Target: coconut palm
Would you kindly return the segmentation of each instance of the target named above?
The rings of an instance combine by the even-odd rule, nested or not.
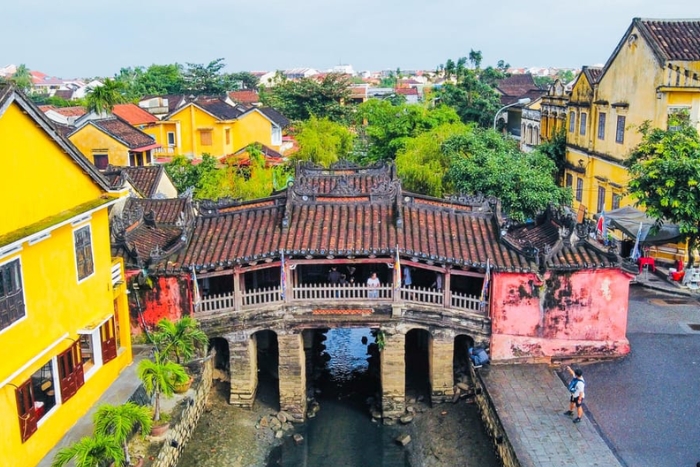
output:
[[[179,364],[168,360],[161,356],[161,352],[154,352],[154,361],[145,359],[140,362],[137,369],[137,373],[143,384],[145,389],[149,396],[155,396],[154,412],[153,421],[160,421],[160,396],[172,397],[176,386],[187,382],[189,378],[184,368]]]
[[[112,111],[114,105],[122,103],[126,101],[122,92],[124,87],[121,82],[110,79],[105,79],[103,85],[95,87],[89,90],[86,96],[87,111],[93,111],[99,114],[107,113]]]
[[[106,404],[99,406],[93,418],[95,426],[95,434],[113,437],[116,441],[122,445],[124,454],[124,458],[127,465],[131,464],[131,460],[128,448],[128,440],[135,427],[139,427],[144,436],[150,432],[152,423],[151,418],[151,410],[147,407],[141,406],[131,402],[120,405],[116,405]]]
[[[85,437],[76,443],[60,450],[56,455],[52,463],[52,467],[61,467],[66,465],[73,459],[75,467],[105,467],[113,462],[115,467],[120,467],[124,465],[124,454],[119,442],[113,436],[108,436],[95,434],[93,437]]]
[[[157,325],[158,330],[154,336],[157,346],[164,356],[174,355],[178,364],[189,361],[194,355],[196,350],[205,348],[208,342],[207,336],[199,327],[199,323],[194,319],[186,315],[174,323],[166,319],[161,319]]]

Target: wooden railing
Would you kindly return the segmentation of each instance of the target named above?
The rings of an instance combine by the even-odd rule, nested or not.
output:
[[[326,302],[330,303],[347,302],[367,302],[390,303],[394,301],[394,287],[390,284],[382,284],[377,287],[370,287],[365,284],[299,284],[292,288],[290,296],[285,300],[280,286],[248,290],[240,293],[240,303],[236,303],[235,294],[231,292],[206,296],[201,299],[197,311],[202,313],[211,312],[231,311],[239,309],[247,309],[276,304],[302,302]],[[478,297],[456,292],[446,292],[433,288],[405,286],[400,289],[398,302],[419,304],[483,314],[487,312]],[[445,296],[449,297],[449,305],[445,306]]]
[[[122,264],[121,260],[114,260],[114,261],[111,267],[111,278],[112,286],[115,287],[123,282],[124,280],[122,272]]]
[[[201,300],[197,311],[202,312],[227,311],[235,310],[235,301],[233,292],[227,292],[229,293],[216,294],[205,296]]]
[[[456,309],[472,311],[473,312],[482,312],[481,302],[478,297],[462,294],[455,292],[451,292],[451,307]]]
[[[343,284],[339,285],[331,284],[299,284],[293,288],[293,300],[298,301],[358,300],[389,301],[393,300],[393,286],[385,284],[375,287],[371,287],[365,284]]]
[[[280,303],[284,301],[281,291],[281,287],[269,287],[247,291],[241,293],[242,301],[242,307],[247,308],[256,307],[262,305]]]

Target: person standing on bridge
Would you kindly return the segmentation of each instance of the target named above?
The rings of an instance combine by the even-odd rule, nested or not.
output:
[[[367,281],[367,287],[370,288],[368,294],[368,298],[378,298],[379,294],[377,289],[380,285],[380,282],[377,276],[377,272],[372,272],[370,276]]]
[[[570,366],[566,366],[567,370],[573,378],[569,385],[569,389],[571,393],[570,400],[569,410],[563,413],[570,416],[574,414],[573,411],[575,407],[577,411],[576,418],[574,418],[573,423],[580,423],[583,413],[582,402],[585,396],[585,383],[581,369],[572,370]]]

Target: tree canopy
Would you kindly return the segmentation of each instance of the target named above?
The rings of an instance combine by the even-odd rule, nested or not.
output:
[[[15,72],[9,80],[9,81],[13,83],[17,88],[26,93],[31,90],[33,84],[32,80],[32,76],[30,71],[26,65],[21,64],[17,67]]]
[[[261,92],[261,100],[265,105],[273,107],[292,120],[307,120],[313,115],[321,119],[326,118],[335,122],[342,122],[346,121],[351,110],[345,103],[350,98],[350,79],[345,75],[332,73],[319,80],[312,78],[305,78],[293,81],[285,78],[278,74],[274,86]]]
[[[636,200],[638,205],[644,208],[649,216],[657,219],[659,224],[666,220],[678,225],[681,233],[687,236],[690,252],[697,247],[700,234],[700,137],[696,128],[691,122],[686,111],[669,116],[668,129],[652,128],[649,122],[645,122],[639,130],[642,135],[642,141],[633,151],[625,163],[629,169],[630,179],[628,186],[630,195]],[[691,253],[690,260],[691,265],[693,260]]]
[[[122,82],[109,79],[105,79],[102,86],[96,86],[88,91],[86,97],[86,106],[88,111],[93,111],[97,113],[104,113],[112,111],[114,105],[126,102],[126,98],[124,94],[125,89]]]
[[[319,118],[312,114],[308,120],[298,123],[295,136],[300,148],[293,156],[293,159],[310,161],[327,167],[331,164],[341,159],[348,159],[353,149],[354,135],[345,125],[332,121],[328,118]]]
[[[571,191],[558,186],[555,179],[556,167],[553,161],[546,156],[536,151],[529,153],[520,152],[514,140],[504,138],[498,133],[490,129],[486,130],[474,126],[470,131],[453,136],[445,141],[443,149],[452,160],[446,175],[447,182],[453,186],[456,192],[469,193],[479,193],[500,198],[505,212],[511,219],[520,222],[533,217],[551,204],[561,205],[571,200]]]

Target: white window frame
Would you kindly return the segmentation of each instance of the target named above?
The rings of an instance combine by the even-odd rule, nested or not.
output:
[[[27,320],[29,314],[28,311],[26,296],[26,287],[23,275],[22,258],[21,256],[14,256],[14,257],[0,261],[0,267],[16,260],[19,261],[19,267],[20,279],[22,282],[22,288],[23,300],[25,311],[23,317],[15,321],[11,324],[5,328],[0,330],[0,335],[1,335],[10,329],[16,326],[17,324]]]
[[[176,142],[176,136],[175,132],[167,132],[166,136],[167,142],[168,147],[174,147],[177,145]],[[172,139],[172,143],[171,141]]]
[[[96,272],[96,268],[94,251],[94,241],[92,233],[92,228],[90,223],[82,225],[77,226],[72,230],[73,234],[71,238],[71,245],[74,255],[75,264],[75,268],[77,283],[80,284],[90,278],[94,276]],[[90,250],[92,258],[93,268],[92,273],[81,279],[80,274],[78,268],[78,259],[75,242],[75,232],[84,228],[88,228],[90,237]]]
[[[58,375],[58,371],[57,356],[53,356],[51,359],[52,376],[52,380],[54,391],[55,405],[47,412],[44,415],[37,423],[37,431],[45,422],[49,418],[59,409],[62,404],[62,396],[60,388],[60,381]]]
[[[271,131],[271,145],[276,146],[281,146],[282,144],[282,130],[279,126],[273,125]]]
[[[103,365],[101,343],[100,335],[99,335],[101,326],[110,318],[108,318],[104,321],[93,330],[79,330],[78,333],[81,336],[85,335],[89,336],[92,344],[93,356],[93,366],[86,372],[84,372],[84,380],[86,381],[99,370]],[[82,348],[81,350],[81,364],[82,362]]]

